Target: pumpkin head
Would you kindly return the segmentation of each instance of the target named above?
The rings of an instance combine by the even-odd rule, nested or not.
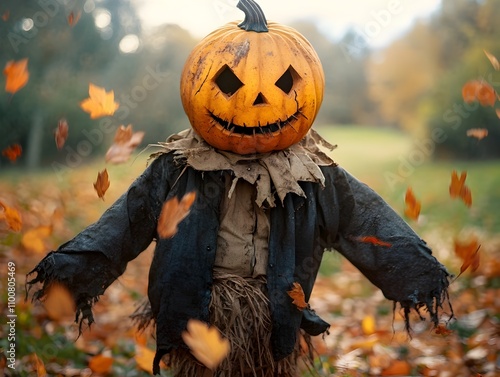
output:
[[[240,0],[237,6],[245,12],[245,19],[241,24],[230,23],[208,35],[193,50],[187,60],[181,77],[181,97],[184,108],[192,126],[203,139],[215,148],[241,154],[262,153],[284,149],[301,140],[309,130],[317,114],[322,101],[324,86],[324,75],[318,56],[308,41],[293,28],[267,21],[259,6],[252,0]]]

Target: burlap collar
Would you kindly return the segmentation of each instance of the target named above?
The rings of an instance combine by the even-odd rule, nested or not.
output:
[[[162,147],[162,152],[174,152],[177,159],[184,159],[186,164],[199,171],[227,170],[232,172],[234,177],[228,195],[231,196],[239,179],[243,179],[256,186],[257,191],[256,204],[260,207],[264,205],[271,207],[275,207],[274,189],[282,202],[288,193],[294,193],[306,197],[298,182],[302,181],[315,182],[324,186],[325,179],[319,166],[335,165],[334,161],[319,148],[321,146],[331,151],[336,147],[325,140],[312,129],[302,141],[284,150],[261,154],[241,155],[216,149],[209,145],[190,128],[168,138],[166,142],[157,144]]]

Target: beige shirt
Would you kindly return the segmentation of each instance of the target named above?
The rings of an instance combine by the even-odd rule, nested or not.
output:
[[[220,227],[219,228],[217,249],[214,269],[220,272],[228,273],[246,277],[256,277],[266,275],[268,256],[268,246],[270,226],[269,221],[269,210],[259,207],[255,201],[256,197],[256,186],[244,180],[238,180],[230,198],[227,193],[231,189],[232,179],[228,173],[226,177],[226,194],[223,198],[221,205]]]

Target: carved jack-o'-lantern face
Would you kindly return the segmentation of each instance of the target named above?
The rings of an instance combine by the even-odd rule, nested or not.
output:
[[[242,154],[261,153],[284,149],[301,140],[309,130],[317,114],[323,97],[324,75],[320,61],[310,43],[294,29],[272,22],[267,23],[257,4],[250,0],[242,0],[237,6],[245,11],[245,20],[239,25],[231,23],[211,33],[197,45],[188,58],[181,79],[181,100],[192,126],[208,143],[216,148]]]

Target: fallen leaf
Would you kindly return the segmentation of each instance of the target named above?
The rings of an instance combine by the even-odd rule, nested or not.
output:
[[[49,318],[54,321],[73,321],[75,314],[75,302],[70,292],[64,285],[57,283],[52,283],[49,288],[43,303],[45,309]]]
[[[381,376],[406,376],[410,375],[411,371],[411,367],[409,363],[407,361],[403,360],[393,360],[390,366],[381,372]]]
[[[55,136],[55,140],[56,146],[58,150],[62,149],[68,137],[69,127],[67,121],[63,118],[59,120],[57,129],[54,132]]]
[[[9,159],[12,162],[16,162],[17,158],[21,156],[22,152],[22,147],[18,144],[14,144],[2,150],[2,155]]]
[[[191,192],[184,195],[180,202],[175,196],[164,203],[158,220],[157,231],[160,238],[172,238],[177,232],[177,226],[189,213],[192,205],[196,197],[196,192]]]
[[[500,64],[497,58],[493,55],[487,51],[485,50],[483,50],[486,56],[489,60],[495,70],[500,70]]]
[[[288,295],[293,299],[292,304],[293,304],[300,310],[302,310],[308,307],[308,305],[305,301],[305,295],[302,287],[298,282],[294,282],[291,290],[287,291]]]
[[[411,187],[408,187],[405,196],[405,202],[406,206],[404,212],[407,217],[414,220],[417,220],[419,216],[421,208],[421,203],[416,198]]]
[[[73,27],[79,20],[81,16],[81,11],[76,12],[76,13],[72,11],[68,16],[68,24]]]
[[[44,363],[38,356],[35,352],[32,356],[33,358],[37,374],[37,377],[44,377],[48,376]]]
[[[435,328],[434,333],[438,335],[447,336],[454,332],[453,331],[447,328],[445,325],[441,324]]]
[[[153,363],[155,355],[155,352],[143,345],[136,344],[135,349],[135,353],[134,358],[138,367],[152,375],[153,373]]]
[[[88,366],[94,373],[99,374],[105,375],[110,373],[113,363],[113,358],[108,356],[105,356],[101,354],[94,356],[90,358]]]
[[[22,235],[21,243],[25,249],[36,253],[41,254],[46,252],[46,248],[44,242],[47,237],[51,235],[52,231],[52,226],[39,226],[29,230]]]
[[[195,319],[190,319],[187,323],[187,331],[182,332],[182,339],[190,349],[193,356],[210,369],[214,370],[226,357],[230,351],[230,344],[228,340],[223,338],[219,330],[213,326],[210,327],[205,323]]]
[[[115,111],[119,108],[119,103],[114,101],[114,91],[112,90],[108,92],[103,88],[90,83],[89,86],[89,97],[81,102],[80,106],[84,111],[89,113],[91,119],[99,118],[105,116],[109,116],[114,115]]]
[[[361,236],[363,237],[358,237],[356,238],[359,242],[368,243],[378,246],[386,247],[390,247],[393,245],[392,244],[381,240],[374,236]]]
[[[452,171],[451,176],[451,182],[449,187],[449,191],[451,199],[460,198],[464,202],[467,207],[471,207],[472,203],[472,195],[470,189],[465,185],[465,181],[467,176],[467,172],[462,172],[459,178],[456,171]]]
[[[130,157],[132,153],[142,141],[145,133],[141,131],[133,133],[132,125],[125,126],[121,125],[117,130],[114,139],[114,143],[110,147],[107,152],[105,158],[106,162],[109,162],[117,164],[126,162]]]
[[[474,128],[467,130],[466,135],[469,137],[473,137],[479,139],[477,140],[481,140],[487,136],[488,136],[488,129],[482,128]]]
[[[8,61],[4,69],[3,73],[6,77],[5,91],[14,94],[19,90],[26,85],[29,79],[29,73],[27,67],[28,62],[28,58],[25,58],[18,61]]]
[[[479,250],[481,245],[479,243],[477,237],[473,237],[467,242],[462,242],[455,239],[454,244],[455,253],[463,262],[461,266],[460,272],[457,278],[470,267],[472,273],[478,269],[480,262],[480,257]]]
[[[22,226],[22,222],[21,217],[18,211],[13,208],[10,207],[0,201],[0,206],[3,210],[3,212],[0,212],[0,220],[4,220],[7,224],[8,228],[15,232],[19,232],[21,230]]]
[[[104,169],[104,170],[98,173],[96,182],[94,184],[94,188],[97,193],[98,197],[104,199],[105,192],[107,191],[110,185],[107,169]]]

